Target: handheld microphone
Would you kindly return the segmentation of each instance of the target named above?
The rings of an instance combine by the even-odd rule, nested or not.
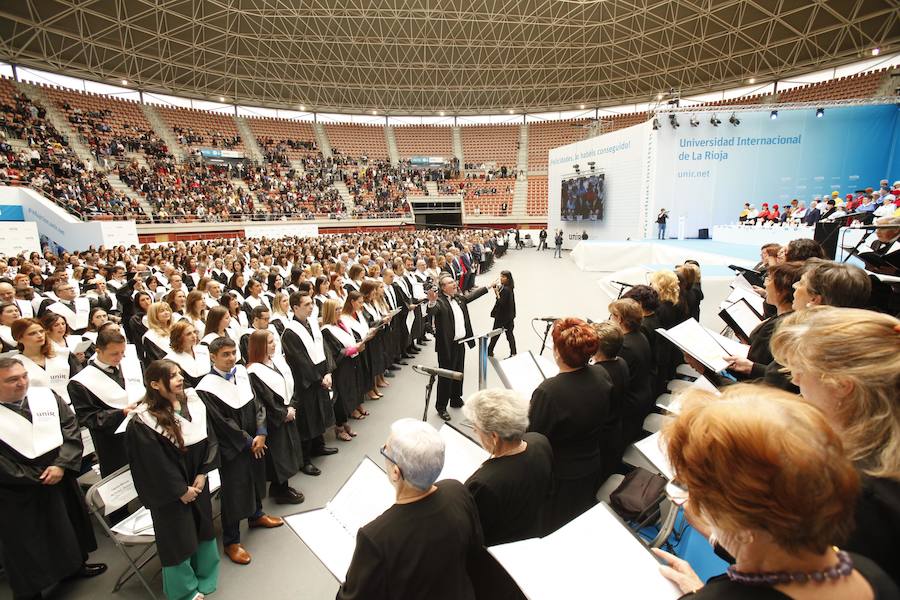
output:
[[[544,317],[540,318],[536,318],[533,320],[539,321],[550,322],[554,322],[559,319],[555,317]]]
[[[436,376],[457,381],[463,381],[463,373],[456,371],[435,367],[432,367],[420,365],[412,365],[413,370],[422,374],[424,374]]]

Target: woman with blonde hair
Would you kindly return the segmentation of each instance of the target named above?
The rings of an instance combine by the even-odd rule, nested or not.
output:
[[[156,360],[162,359],[172,350],[169,339],[173,323],[172,317],[173,311],[167,302],[153,302],[147,309],[147,329],[142,339],[142,345],[144,349],[144,361],[145,367]]]
[[[358,341],[351,330],[340,321],[341,303],[335,299],[328,299],[323,303],[320,313],[320,323],[325,347],[335,365],[335,369],[332,373],[335,395],[334,409],[336,437],[343,441],[351,441],[357,434],[350,429],[348,421],[350,415],[362,404],[367,385],[363,364],[359,354],[366,348],[366,341]]]
[[[675,273],[671,271],[657,271],[649,275],[649,286],[656,291],[659,297],[659,304],[656,313],[660,323],[660,327],[667,330],[681,323],[689,318],[686,300],[680,293],[679,281]],[[670,341],[660,336],[655,349],[657,368],[657,376],[653,392],[658,395],[663,392],[668,381],[674,377],[676,367],[684,362],[682,351]]]
[[[846,547],[872,559],[896,580],[900,582],[900,557],[896,550],[896,541],[900,535],[900,403],[897,398],[900,387],[900,320],[890,316],[861,309],[826,307],[816,307],[794,313],[785,318],[772,339],[772,351],[776,361],[786,367],[805,400],[821,410],[841,436],[846,454],[862,474],[862,493],[856,509],[856,528]],[[839,369],[821,358],[840,357]]]
[[[865,557],[838,549],[852,529],[852,516],[859,489],[859,477],[844,453],[841,441],[821,412],[780,389],[741,384],[728,387],[719,398],[706,391],[692,390],[682,394],[682,413],[662,431],[668,457],[676,476],[666,491],[686,504],[689,515],[711,531],[719,545],[736,560],[724,575],[712,578],[704,585],[685,561],[660,550],[653,551],[669,565],[660,568],[683,592],[699,599],[733,599],[820,598],[858,600],[898,597],[897,586],[878,566]]]
[[[274,294],[271,303],[270,323],[279,331],[279,335],[283,333],[287,324],[292,318],[289,300],[289,294],[285,291],[279,291]]]

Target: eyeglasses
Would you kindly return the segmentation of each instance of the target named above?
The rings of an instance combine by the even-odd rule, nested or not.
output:
[[[383,445],[379,451],[381,455],[399,469],[402,477],[402,471],[399,465],[387,452],[386,445]]]
[[[677,507],[681,507],[688,502],[689,498],[688,490],[678,483],[670,482],[665,486],[665,492],[668,499]]]

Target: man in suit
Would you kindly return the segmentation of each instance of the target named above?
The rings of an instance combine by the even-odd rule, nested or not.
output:
[[[453,276],[445,274],[440,277],[439,284],[440,293],[434,290],[428,291],[428,311],[433,316],[439,367],[464,373],[465,349],[459,341],[473,335],[467,304],[487,293],[487,288],[479,287],[466,294],[459,294],[457,282]],[[463,407],[462,394],[462,382],[439,377],[437,385],[436,411],[444,421],[449,421],[451,417],[447,410],[448,402],[451,407],[458,408]],[[474,347],[474,341],[468,341],[467,346]]]
[[[548,234],[546,228],[545,228],[540,231],[539,236],[539,242],[537,250],[540,251],[547,248],[547,240]]]
[[[465,272],[462,278],[463,282],[462,291],[466,292],[470,290],[474,287],[475,280],[474,263],[471,256],[469,246],[465,246],[463,251],[460,256],[460,259],[463,265]]]

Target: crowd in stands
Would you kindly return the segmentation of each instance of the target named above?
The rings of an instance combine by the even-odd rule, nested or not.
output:
[[[90,110],[85,111],[78,107],[72,105],[67,101],[61,101],[60,106],[65,113],[74,130],[85,139],[95,157],[99,160],[106,158],[121,159],[128,152],[134,153],[143,152],[149,157],[163,157],[168,155],[168,149],[165,143],[150,129],[127,123],[123,123],[118,131],[108,122],[114,114],[112,109]]]
[[[113,189],[104,175],[95,170],[93,164],[84,164],[72,151],[66,139],[47,121],[45,109],[32,101],[24,94],[18,93],[11,96],[12,103],[0,104],[0,125],[4,139],[0,143],[0,182],[28,185],[41,192],[72,214],[81,218],[99,215],[111,215],[127,218],[136,218],[143,213],[141,207],[133,200]],[[17,152],[8,141],[9,136],[26,142],[28,148]]]
[[[314,157],[319,154],[317,144],[313,141],[285,139],[277,141],[270,137],[257,137],[257,141],[259,145],[263,150],[265,161],[271,163],[278,163],[284,165],[292,164],[288,155],[289,149],[297,152],[304,153],[307,157],[312,156]]]
[[[748,225],[801,225],[813,226],[820,220],[834,220],[852,214],[860,213],[859,220],[866,224],[879,217],[900,216],[900,180],[890,184],[887,179],[882,179],[877,189],[869,187],[856,193],[848,193],[843,199],[836,190],[823,200],[822,196],[815,196],[807,208],[806,203],[795,198],[787,205],[781,206],[764,202],[759,209],[747,202],[739,215],[739,222]]]

